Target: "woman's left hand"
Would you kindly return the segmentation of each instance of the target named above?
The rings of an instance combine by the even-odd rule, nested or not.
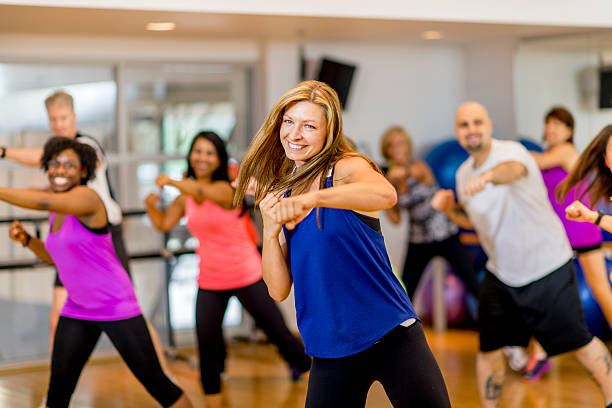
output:
[[[284,224],[287,229],[294,229],[297,224],[307,216],[311,209],[316,206],[316,201],[314,193],[306,193],[297,196],[282,198],[278,203],[274,209],[274,218],[277,223]]]

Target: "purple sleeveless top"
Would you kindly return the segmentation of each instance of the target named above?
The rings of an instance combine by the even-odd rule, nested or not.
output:
[[[45,247],[51,256],[57,268],[59,276],[68,294],[68,298],[61,312],[61,316],[84,320],[107,321],[120,320],[134,317],[142,314],[131,282],[126,272],[121,265],[114,250],[110,232],[102,233],[96,233],[89,230],[73,215],[66,215],[63,225],[56,233],[50,231],[56,213],[51,213],[49,233],[45,243]]]
[[[548,196],[553,208],[561,220],[568,236],[572,248],[577,249],[595,246],[602,242],[602,234],[599,228],[593,224],[584,222],[577,222],[566,219],[565,214],[565,208],[571,204],[575,199],[583,194],[587,185],[586,183],[581,183],[569,191],[565,199],[562,203],[558,203],[555,196],[555,188],[567,177],[568,173],[561,167],[554,167],[546,170],[542,170],[543,179],[548,191]],[[582,200],[586,206],[590,205],[584,200]],[[578,187],[578,195],[575,194]]]

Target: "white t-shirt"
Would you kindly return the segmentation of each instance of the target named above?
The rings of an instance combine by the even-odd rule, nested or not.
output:
[[[105,207],[107,214],[108,222],[113,225],[120,225],[122,222],[122,211],[118,203],[112,198],[107,174],[108,164],[105,156],[101,148],[97,142],[90,137],[79,134],[76,140],[81,143],[91,146],[96,151],[99,162],[95,174],[95,178],[91,180],[87,183],[87,186],[96,191],[100,197]]]
[[[519,142],[494,140],[487,160],[478,168],[474,169],[474,161],[471,156],[461,165],[456,174],[456,185],[459,203],[463,206],[478,235],[481,245],[489,257],[486,267],[504,283],[514,287],[524,286],[551,273],[572,258],[573,253],[562,224],[550,204],[540,170],[532,156]],[[527,168],[527,174],[510,184],[502,185],[487,184],[484,190],[471,197],[463,193],[467,181],[504,162],[515,161],[522,163]]]

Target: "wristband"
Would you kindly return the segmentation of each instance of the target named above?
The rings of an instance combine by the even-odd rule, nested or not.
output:
[[[600,223],[602,218],[605,214],[600,210],[598,210],[597,213],[598,214],[596,219],[593,223],[594,225],[599,226]]]
[[[0,147],[2,150],[2,152],[0,154],[0,159],[2,159],[6,157],[6,149],[8,148],[4,147]]]
[[[25,242],[22,243],[23,247],[28,247],[29,244],[31,239],[31,235],[27,234],[26,233],[26,238]]]

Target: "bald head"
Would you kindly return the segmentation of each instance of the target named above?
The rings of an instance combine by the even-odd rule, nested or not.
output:
[[[470,154],[477,154],[484,151],[487,151],[491,143],[493,127],[486,108],[478,102],[469,101],[462,104],[457,110],[455,120],[455,134],[458,141]]]

